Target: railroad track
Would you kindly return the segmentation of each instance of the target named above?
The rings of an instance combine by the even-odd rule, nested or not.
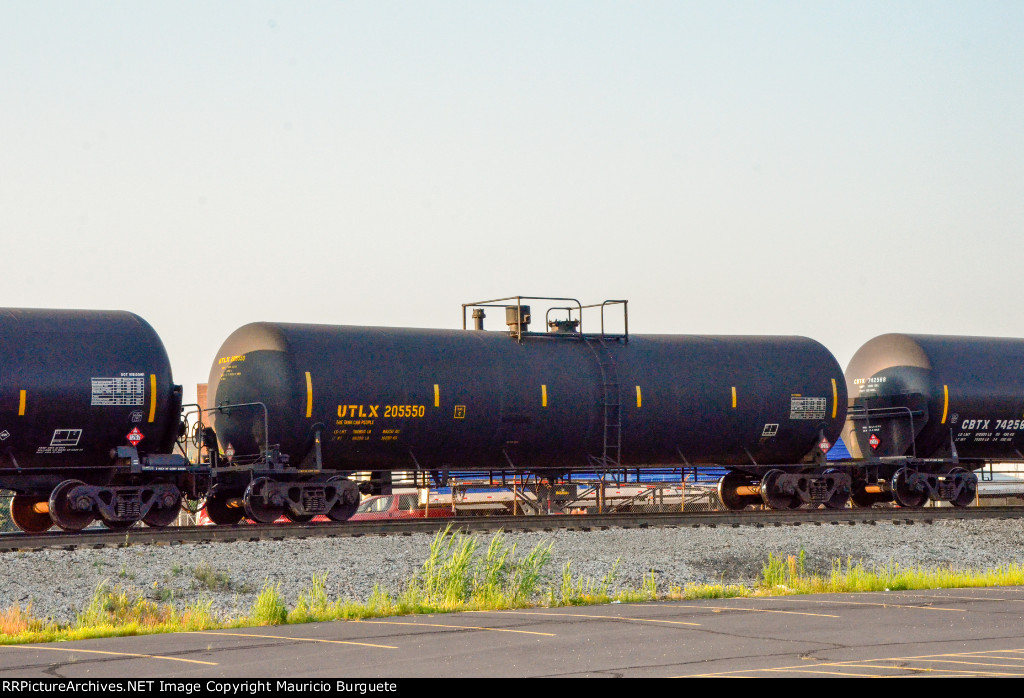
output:
[[[124,531],[89,530],[77,533],[48,532],[37,536],[20,533],[0,534],[0,553],[61,549],[67,550],[145,545],[286,540],[290,539],[400,535],[419,533],[434,533],[450,525],[455,529],[467,532],[582,530],[603,530],[613,528],[740,527],[849,525],[887,523],[898,524],[930,523],[941,520],[1008,519],[1024,518],[1024,506],[1007,506],[960,509],[950,508],[900,509],[896,508],[690,513],[608,514],[579,516],[477,517],[346,523],[172,527],[162,528],[135,527]]]

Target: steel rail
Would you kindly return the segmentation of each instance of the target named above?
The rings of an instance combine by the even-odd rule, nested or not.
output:
[[[1024,506],[1001,507],[900,509],[896,508],[685,513],[615,514],[548,516],[502,516],[424,519],[373,522],[171,527],[165,528],[134,527],[123,531],[89,530],[76,533],[52,532],[36,535],[20,533],[0,534],[0,552],[23,552],[53,549],[67,550],[145,545],[174,545],[192,543],[268,541],[293,539],[399,535],[411,535],[415,533],[435,533],[448,527],[465,532],[524,532],[570,530],[584,531],[617,528],[752,527],[816,525],[897,524],[931,523],[943,520],[1010,519],[1024,518]]]

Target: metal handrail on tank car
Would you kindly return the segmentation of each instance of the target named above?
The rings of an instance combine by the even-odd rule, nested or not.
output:
[[[468,329],[466,309],[471,308],[503,308],[512,307],[498,304],[508,301],[516,301],[516,317],[520,320],[510,332],[516,338],[517,342],[522,342],[523,333],[522,324],[522,301],[557,301],[574,303],[575,307],[565,306],[549,307],[544,318],[546,327],[552,310],[566,310],[571,321],[574,312],[578,312],[579,326],[577,333],[566,333],[561,337],[583,337],[584,333],[583,311],[587,309],[600,308],[600,335],[602,339],[615,338],[620,338],[627,342],[629,337],[628,328],[628,300],[606,300],[601,303],[583,305],[577,298],[563,297],[529,296],[511,296],[509,297],[462,304],[462,310],[463,330]],[[612,305],[623,305],[624,326],[623,335],[611,335],[606,332],[605,323],[605,308]],[[543,333],[525,333],[537,335],[558,334],[547,332]]]
[[[578,336],[582,336],[582,311],[586,309],[596,308],[600,308],[601,335],[602,339],[615,338],[621,338],[628,342],[628,300],[607,300],[599,304],[580,305],[576,309],[569,306],[562,307],[558,306],[549,308],[545,316],[545,326],[549,328],[551,324],[550,317],[551,311],[562,310],[567,311],[569,321],[573,321],[573,312],[578,310],[580,316],[578,321],[579,329],[580,327]],[[624,330],[622,335],[609,335],[605,329],[605,318],[604,311],[606,307],[618,304],[623,305],[624,321]],[[575,336],[572,333],[568,336]],[[550,300],[559,300],[557,299],[547,299]]]
[[[191,441],[196,450],[196,464],[202,464],[202,450],[209,447],[203,443],[203,433],[208,423],[203,420],[203,414],[215,411],[220,408],[204,408],[197,403],[182,404],[182,419],[185,426],[185,432],[182,438],[176,441],[176,445],[181,453],[191,462],[187,450],[187,442]],[[264,442],[265,448],[263,454],[244,454],[238,457],[244,462],[246,458],[252,458],[256,462],[265,456],[269,443]],[[249,403],[243,404],[231,405],[231,407],[249,406]],[[263,405],[266,411],[264,403],[251,403],[251,405]],[[195,422],[191,423],[190,418],[195,414]],[[265,415],[265,430],[267,425],[266,414]],[[232,458],[233,464],[236,459],[235,454]],[[221,457],[219,450],[216,456]],[[196,408],[186,410],[186,408]]]
[[[464,331],[467,327],[466,308],[477,307],[484,308],[488,307],[495,308],[504,308],[509,307],[504,305],[496,305],[505,301],[516,301],[517,314],[517,318],[521,320],[522,316],[522,300],[541,300],[574,302],[579,309],[582,317],[582,305],[577,298],[559,297],[509,296],[511,297],[494,299],[462,304],[463,326]],[[516,329],[510,332],[516,337],[518,342],[522,342],[522,322],[516,324]],[[579,326],[581,335],[583,331],[582,319]]]
[[[268,409],[265,403],[261,402],[250,402],[246,403],[234,403],[236,404],[225,403],[213,408],[208,408],[202,411],[210,413],[215,412],[230,414],[227,410],[238,408],[247,408],[258,407],[262,408],[263,414],[264,428],[262,448],[260,454],[243,454],[237,456],[242,462],[248,464],[257,463],[264,459],[266,459],[270,451],[269,436],[269,424]],[[234,464],[237,454],[233,454],[228,461]],[[248,458],[255,458],[250,462],[245,460]]]
[[[202,448],[202,434],[204,427],[204,423],[202,417],[203,408],[197,403],[186,403],[181,406],[181,420],[184,427],[182,435],[176,440],[175,444],[182,453],[188,458],[187,446],[190,439],[196,450],[196,455],[197,461],[200,461],[200,455]],[[190,425],[190,417],[196,414],[196,422]],[[193,433],[190,436],[190,426]]]
[[[864,406],[857,405],[849,408],[847,415],[848,419],[867,422],[866,426],[870,427],[872,415],[880,417],[893,416],[898,416],[905,411],[910,420],[912,457],[917,459],[916,448],[916,434],[914,424],[914,411],[907,407],[894,407],[871,408]],[[920,414],[920,410],[916,413]]]
[[[600,308],[601,326],[601,335],[602,339],[606,339],[610,337],[615,338],[621,337],[624,341],[628,342],[629,337],[628,326],[628,300],[614,300],[608,299],[599,304],[593,304],[581,307],[580,314],[580,322],[582,327],[582,309]],[[619,304],[623,305],[624,323],[624,330],[622,335],[608,335],[605,330],[605,316],[604,311],[607,306]],[[571,318],[571,309],[570,311],[570,320]]]

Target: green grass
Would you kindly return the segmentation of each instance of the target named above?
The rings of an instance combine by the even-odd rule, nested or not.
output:
[[[226,591],[231,588],[231,584],[229,576],[227,572],[215,570],[206,563],[202,563],[193,569],[193,577],[199,588],[214,591]],[[172,567],[172,574],[180,574],[180,566],[176,566],[178,570],[177,572]]]
[[[376,587],[365,602],[329,597],[326,573],[314,576],[309,586],[300,590],[295,605],[289,609],[279,585],[266,581],[247,615],[227,618],[215,617],[210,599],[202,599],[183,606],[176,605],[171,591],[154,587],[153,599],[119,585],[99,584],[89,605],[71,623],[61,624],[33,617],[31,606],[14,605],[0,613],[0,644],[47,642],[101,637],[340,620],[426,613],[503,609],[539,606],[565,606],[672,599],[707,599],[817,593],[1024,585],[1024,565],[1014,564],[983,571],[942,568],[930,569],[902,567],[893,562],[867,567],[860,561],[832,559],[828,573],[808,572],[805,552],[787,556],[770,554],[756,583],[750,586],[721,583],[664,587],[651,571],[636,588],[616,585],[617,561],[599,581],[574,574],[572,560],[565,563],[558,575],[547,574],[553,544],[540,544],[522,555],[499,532],[483,550],[477,537],[454,533],[449,528],[435,536],[421,569],[397,591]],[[227,574],[202,565],[192,573],[202,589],[226,591],[232,589]]]
[[[860,561],[833,559],[829,574],[807,573],[805,556],[802,550],[798,556],[776,557],[772,554],[764,565],[758,587],[762,593],[775,595],[910,590],[944,588],[998,587],[1024,584],[1024,564],[1014,563],[982,571],[956,569],[952,567],[929,568],[901,566],[894,562],[867,567]]]

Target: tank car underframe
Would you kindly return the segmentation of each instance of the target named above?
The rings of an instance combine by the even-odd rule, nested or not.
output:
[[[294,522],[307,522],[317,515],[325,515],[333,520],[344,521],[354,514],[360,499],[358,485],[340,473],[331,471],[313,471],[259,467],[234,468],[230,467],[216,468],[213,472],[214,484],[207,498],[207,514],[215,524],[237,524],[243,516],[257,523],[272,523],[283,516]]]
[[[17,526],[28,533],[42,533],[55,525],[67,531],[79,531],[98,519],[111,529],[124,529],[139,521],[158,527],[167,526],[177,518],[184,496],[196,499],[208,490],[210,483],[209,467],[189,463],[183,456],[172,454],[140,455],[134,447],[117,447],[111,451],[113,462],[103,466],[5,469],[0,476],[0,487],[16,492],[11,502],[11,517]]]
[[[952,459],[920,459],[901,457],[883,459],[834,461],[823,467],[812,467],[802,464],[733,468],[719,481],[718,492],[723,505],[730,510],[740,510],[749,506],[763,505],[773,509],[815,508],[820,507],[842,509],[851,500],[856,507],[869,507],[876,503],[893,502],[904,508],[920,508],[930,501],[944,501],[958,507],[965,507],[975,500],[978,487],[978,477],[972,470],[983,465]]]
[[[320,429],[315,429],[314,446],[308,458],[297,467],[290,465],[290,455],[282,453],[278,444],[266,444],[254,462],[240,463],[221,456],[215,448],[216,435],[211,427],[204,431],[204,442],[210,445],[211,460],[209,464],[213,485],[206,499],[207,515],[214,524],[229,525],[238,523],[243,516],[256,523],[273,523],[282,516],[296,523],[308,522],[318,515],[324,515],[333,520],[345,521],[355,513],[360,501],[360,488],[341,471],[323,469]],[[261,406],[266,420],[266,407],[261,403],[248,403],[240,406]]]

